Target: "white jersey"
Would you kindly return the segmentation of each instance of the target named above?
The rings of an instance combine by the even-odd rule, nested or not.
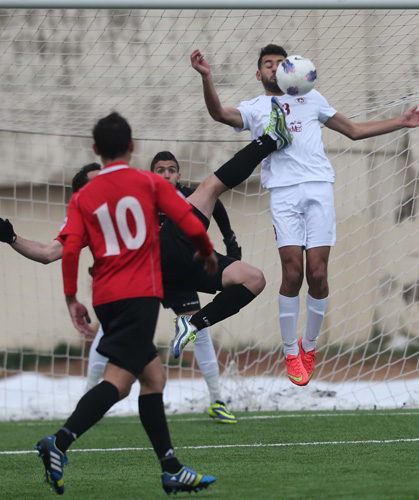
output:
[[[276,151],[263,160],[262,165],[261,178],[262,186],[267,189],[292,185],[314,181],[324,181],[333,183],[335,177],[333,168],[325,153],[321,136],[321,128],[319,122],[323,123],[336,114],[336,110],[328,104],[327,100],[317,90],[312,90],[303,96],[291,96],[286,94],[277,98],[286,112],[286,121],[288,128],[294,137],[292,145],[280,151]],[[254,140],[264,133],[264,127],[269,123],[271,108],[271,96],[261,95],[250,101],[243,101],[238,108],[241,114],[244,125],[242,129],[234,129],[238,132],[249,130]]]

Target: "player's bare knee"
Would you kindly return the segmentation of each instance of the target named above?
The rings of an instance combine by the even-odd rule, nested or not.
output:
[[[132,384],[128,383],[124,384],[118,384],[118,387],[117,387],[119,394],[119,400],[121,400],[127,397],[130,393],[131,388]]]
[[[151,382],[150,387],[152,388],[152,392],[158,393],[163,392],[164,388],[165,388],[166,382],[167,379],[165,370],[161,370],[160,372],[156,374]]]
[[[302,285],[304,276],[302,270],[291,266],[283,270],[283,283],[288,290],[292,290],[298,292]]]
[[[243,281],[243,285],[247,287],[250,291],[256,295],[258,295],[262,292],[266,285],[266,281],[263,273],[260,269],[250,266],[247,270],[246,277]]]
[[[327,286],[327,271],[323,267],[318,269],[314,269],[307,273],[307,282],[310,288],[316,290],[320,292]]]

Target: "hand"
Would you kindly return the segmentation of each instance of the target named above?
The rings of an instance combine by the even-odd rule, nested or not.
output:
[[[218,269],[218,259],[214,251],[209,255],[210,256],[204,257],[198,252],[196,252],[193,258],[194,261],[201,260],[205,260],[204,270],[206,271],[208,275],[215,275]]]
[[[190,57],[192,67],[201,74],[202,77],[205,77],[211,74],[210,66],[209,65],[202,54],[199,49],[193,51]]]
[[[224,243],[226,246],[227,254],[228,256],[237,260],[241,260],[242,256],[242,254],[241,247],[239,247],[236,237],[235,233],[232,231],[230,236],[227,237],[223,239]]]
[[[404,127],[410,128],[414,128],[419,126],[419,114],[418,105],[415,105],[415,106],[409,109],[402,114],[403,124]]]
[[[92,328],[89,325],[91,322],[88,312],[85,306],[79,302],[74,295],[72,296],[66,296],[66,301],[70,316],[74,325],[79,332],[90,337],[94,332]]]
[[[17,235],[15,234],[13,226],[8,219],[4,220],[5,219],[0,218],[0,241],[3,242],[8,243],[10,244],[15,242],[17,237]]]

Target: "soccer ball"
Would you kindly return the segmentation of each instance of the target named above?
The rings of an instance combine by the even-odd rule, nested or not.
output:
[[[287,94],[295,96],[300,96],[305,94],[314,88],[317,76],[316,69],[311,60],[298,55],[294,55],[286,58],[278,67],[276,74],[277,83],[280,89]]]

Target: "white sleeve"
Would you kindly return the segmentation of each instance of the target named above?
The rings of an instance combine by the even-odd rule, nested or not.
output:
[[[238,109],[241,114],[241,115],[243,122],[243,126],[242,128],[234,127],[235,132],[242,132],[248,130],[250,130],[250,118],[251,108],[248,104],[249,101],[245,101],[241,103],[240,104],[238,108]]]
[[[325,97],[323,97],[320,93],[316,93],[318,94],[319,112],[319,121],[324,124],[327,120],[336,114],[337,112],[328,102]]]

